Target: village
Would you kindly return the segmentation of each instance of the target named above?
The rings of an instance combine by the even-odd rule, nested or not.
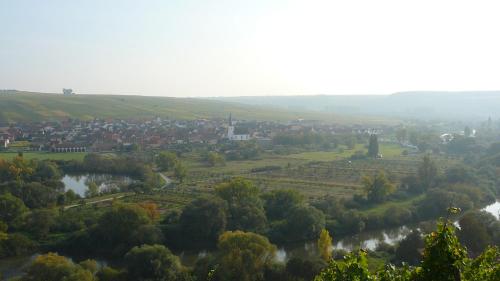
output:
[[[0,150],[27,151],[63,152],[92,152],[123,151],[167,149],[174,145],[189,144],[215,144],[225,141],[255,141],[264,147],[271,144],[274,136],[285,133],[301,134],[309,132],[326,134],[359,133],[380,133],[384,130],[391,130],[390,127],[371,128],[359,125],[339,125],[327,124],[316,121],[296,120],[283,123],[276,122],[235,120],[231,115],[226,119],[173,120],[159,117],[148,120],[134,120],[96,119],[89,121],[70,119],[58,121],[52,121],[6,124],[0,124]]]

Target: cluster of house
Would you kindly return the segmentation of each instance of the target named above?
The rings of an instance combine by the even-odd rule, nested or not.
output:
[[[244,141],[255,140],[261,143],[271,143],[272,138],[277,134],[287,132],[297,134],[303,132],[311,131],[323,133],[350,132],[362,132],[374,129],[365,129],[361,127],[319,124],[319,122],[298,120],[286,123],[246,121],[235,121],[230,115],[228,119],[216,119],[212,120],[202,119],[186,121],[157,118],[149,120],[135,120],[97,119],[90,121],[85,121],[68,119],[63,121],[10,124],[0,124],[0,143],[4,149],[14,142],[23,141],[30,144],[22,149],[37,151],[66,152],[94,152],[132,149],[138,146],[144,149],[167,149],[173,145],[184,144],[216,144],[223,141]]]

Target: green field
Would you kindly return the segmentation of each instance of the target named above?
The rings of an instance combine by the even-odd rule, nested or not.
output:
[[[188,167],[187,189],[198,193],[211,192],[217,184],[232,177],[239,176],[250,180],[264,191],[275,189],[295,189],[301,193],[310,200],[315,200],[327,195],[343,198],[348,198],[354,195],[363,193],[361,182],[363,177],[373,175],[379,171],[385,171],[391,181],[397,184],[405,177],[416,173],[418,166],[421,162],[422,155],[401,156],[403,150],[399,145],[389,144],[380,144],[380,151],[385,156],[381,159],[373,159],[349,160],[351,155],[358,150],[366,150],[365,145],[359,144],[354,149],[339,151],[316,151],[285,155],[276,155],[264,152],[259,159],[235,161],[227,161],[224,166],[209,167],[201,161],[201,156],[195,153],[184,154],[181,160]],[[435,156],[434,159],[441,172],[451,165],[455,164],[457,160]],[[267,166],[279,167],[271,170],[255,172],[254,168],[261,168]]]
[[[287,156],[288,158],[301,159],[315,161],[330,161],[342,158],[348,158],[352,155],[357,151],[362,151],[366,153],[368,149],[362,144],[357,144],[354,149],[349,150],[343,147],[336,151],[322,151],[306,152],[295,154],[291,154]],[[401,155],[403,150],[400,145],[394,144],[388,144],[380,143],[380,152],[384,158],[393,158]]]
[[[237,119],[254,120],[288,121],[300,118],[308,120],[319,120],[338,123],[363,122],[374,122],[372,120],[355,117],[344,117],[328,113],[301,111],[293,111],[263,106],[255,106],[205,99],[120,95],[83,95],[65,96],[57,94],[36,93],[13,91],[0,91],[0,122],[55,120],[67,118],[75,118],[87,120],[95,118],[121,118],[144,119],[158,116],[166,118],[190,120],[200,118],[226,118],[231,112]],[[385,120],[390,123],[396,120]]]
[[[60,153],[40,152],[23,152],[23,157],[28,160],[32,159],[47,160],[75,160],[82,161],[84,157],[87,153],[85,152]],[[2,152],[0,155],[0,159],[11,160],[19,154],[16,152]]]

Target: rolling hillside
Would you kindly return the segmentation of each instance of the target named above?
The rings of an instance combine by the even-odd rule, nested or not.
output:
[[[143,119],[158,116],[179,119],[214,118],[226,118],[230,112],[239,119],[254,120],[264,120],[287,121],[301,118],[309,120],[319,120],[336,123],[364,122],[362,119],[347,118],[324,112],[313,112],[302,110],[279,109],[270,106],[254,105],[247,105],[230,102],[192,98],[179,98],[163,97],[116,95],[83,95],[65,96],[58,94],[37,93],[0,90],[0,122],[10,122],[64,119],[69,117],[82,119],[103,118]]]
[[[432,119],[478,121],[485,120],[489,117],[496,119],[500,118],[500,91],[443,92],[431,91],[421,92],[403,92],[390,95],[366,95],[362,96],[350,95],[285,96],[245,97],[221,97],[213,99],[228,102],[236,102],[249,105],[275,106],[280,108],[292,110],[302,110],[322,112],[334,112],[338,114],[353,115],[373,115],[389,118]]]

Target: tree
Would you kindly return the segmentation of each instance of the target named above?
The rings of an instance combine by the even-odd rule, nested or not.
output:
[[[366,191],[368,200],[372,202],[381,202],[385,201],[388,195],[392,194],[395,190],[395,186],[388,180],[383,172],[380,171],[372,177],[363,177],[363,183],[365,191]]]
[[[152,222],[157,221],[160,217],[160,212],[158,209],[158,205],[152,202],[142,202],[138,204],[138,205],[146,211],[146,213]]]
[[[400,128],[396,130],[396,137],[397,141],[401,144],[404,144],[406,142],[408,133],[406,129],[407,128]]]
[[[467,212],[459,221],[460,229],[458,232],[458,236],[464,245],[465,244],[473,256],[476,256],[485,249],[486,249],[488,245],[493,245],[492,237],[488,230],[488,226],[495,223],[499,224],[491,214],[487,213],[475,212]]]
[[[228,229],[233,230],[241,230],[258,232],[263,230],[267,223],[262,201],[259,196],[259,190],[250,181],[240,178],[234,178],[228,182],[223,183],[216,187],[216,194],[228,203]]]
[[[80,281],[92,281],[96,280],[91,272],[74,263],[70,260],[62,256],[60,256],[54,253],[50,253],[36,257],[32,264],[27,268],[26,273],[21,279],[21,281],[45,281],[49,280]]]
[[[324,229],[322,230],[321,231],[320,236],[317,243],[318,244],[318,248],[321,258],[327,262],[331,259],[332,245],[332,238],[329,233],[328,230]]]
[[[180,162],[180,161],[176,163],[174,167],[174,171],[175,177],[181,182],[179,183],[183,183],[184,180],[187,176],[187,170],[185,166]]]
[[[164,171],[168,171],[174,168],[178,161],[179,161],[176,154],[171,152],[165,151],[161,151],[163,152],[160,152],[156,159],[156,163],[159,168]]]
[[[229,231],[221,235],[218,242],[219,258],[219,266],[216,270],[216,275],[223,280],[237,280],[246,281],[261,280],[263,275],[263,271],[266,266],[272,263],[275,257],[276,247],[270,243],[266,237],[253,233],[238,231],[233,232]]]
[[[32,166],[34,166],[34,171],[32,176],[32,180],[40,181],[44,181],[56,179],[60,179],[61,177],[61,172],[56,164],[52,162],[48,161],[37,161],[33,160]]]
[[[437,167],[433,160],[431,159],[429,155],[425,155],[423,158],[422,162],[418,169],[418,178],[423,190],[426,190],[435,186],[438,173]]]
[[[101,250],[107,254],[119,255],[122,254],[132,246],[134,239],[134,235],[138,229],[142,226],[150,224],[151,221],[146,211],[137,205],[131,204],[115,204],[112,208],[104,213],[99,219],[96,227],[93,233],[95,243],[99,245],[98,250]]]
[[[320,259],[315,259],[296,257],[291,257],[286,264],[286,272],[289,276],[285,280],[301,281],[304,280],[313,280],[315,276],[321,272],[321,270],[328,264],[324,260]],[[289,278],[294,277],[296,278]]]
[[[405,262],[411,265],[415,265],[419,264],[422,257],[421,251],[424,247],[424,241],[419,231],[415,230],[405,237],[398,245],[395,252],[395,263],[401,263]]]
[[[213,167],[217,165],[225,165],[225,161],[224,157],[220,154],[216,152],[211,151],[210,153],[209,151],[206,157],[206,160],[209,166]]]
[[[286,240],[291,241],[301,241],[314,239],[318,238],[318,237],[322,230],[325,226],[325,217],[323,213],[319,210],[313,207],[307,206],[298,206],[291,210],[289,215],[286,219],[286,226],[284,234],[286,235]]]
[[[35,210],[30,213],[27,218],[26,224],[25,226],[26,230],[38,238],[45,238],[49,234],[50,230],[55,224],[55,215],[53,211],[51,210],[38,209],[40,210]]]
[[[88,189],[85,193],[85,196],[89,198],[98,196],[99,194],[99,188],[95,182],[90,182],[88,185]]]
[[[35,208],[41,208],[50,206],[55,204],[57,199],[58,193],[57,191],[50,187],[42,184],[38,182],[31,182],[29,183],[22,183],[18,189],[11,192],[16,196],[22,199],[22,200],[27,207],[32,209]]]
[[[22,216],[27,210],[27,209],[22,200],[16,197],[9,193],[5,193],[7,194],[0,195],[0,221],[3,221],[9,225],[16,219]]]
[[[369,139],[368,152],[368,156],[375,158],[379,155],[379,149],[378,138],[376,134],[371,134]]]
[[[169,249],[162,245],[143,245],[141,246],[132,248],[125,256],[125,266],[127,270],[129,279],[131,280],[144,281],[156,281],[177,280],[178,276],[182,274],[183,269],[178,257],[173,254]]]
[[[472,134],[472,129],[471,131],[470,127],[466,126],[464,129],[464,136],[466,137],[470,137]]]
[[[262,196],[264,200],[264,206],[268,220],[280,220],[285,218],[294,207],[302,204],[304,200],[301,194],[294,190],[284,190],[280,189],[278,190],[274,190],[270,192],[266,193]]]
[[[218,238],[225,230],[227,223],[226,214],[227,206],[226,202],[218,198],[213,198],[203,197],[193,201],[183,209],[180,219],[181,230],[183,235],[190,243],[207,244],[215,244]]]
[[[120,271],[107,266],[106,266],[99,270],[96,275],[99,281],[120,281],[127,280],[126,272],[124,271]]]

